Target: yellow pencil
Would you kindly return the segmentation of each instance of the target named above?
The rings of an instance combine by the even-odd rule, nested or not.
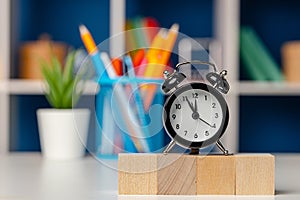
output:
[[[154,39],[149,50],[146,55],[147,60],[148,62],[147,67],[144,74],[144,77],[157,78],[162,77],[163,73],[166,68],[175,43],[177,38],[179,28],[179,24],[173,24],[168,32],[164,29],[160,30]],[[148,84],[141,87],[141,92],[144,99],[144,106],[146,111],[148,111],[151,105],[157,89],[157,85],[153,84]]]
[[[167,35],[167,31],[164,29],[160,29],[160,30],[157,34],[153,40],[149,49],[146,55],[146,60],[147,58],[148,62],[147,64],[157,63],[160,55],[162,46],[164,43],[165,38],[163,38]],[[152,67],[147,67],[147,69],[145,72],[144,76],[147,77],[151,77],[152,75],[152,73],[148,70]]]
[[[170,56],[172,52],[173,48],[177,38],[179,27],[179,25],[178,24],[174,24],[170,29],[170,31],[168,33],[167,39],[166,39],[164,48],[161,54],[162,54],[160,63],[167,64],[170,58]],[[160,71],[159,73],[161,74]],[[156,73],[158,73],[157,71]]]
[[[146,70],[144,76],[147,77],[162,77],[163,72],[168,62],[178,35],[179,25],[177,24],[173,24],[168,33],[164,30],[165,31],[160,31],[155,39],[154,38],[153,44],[150,48],[148,53],[147,54],[148,64],[150,65]],[[151,64],[157,64],[156,66]]]

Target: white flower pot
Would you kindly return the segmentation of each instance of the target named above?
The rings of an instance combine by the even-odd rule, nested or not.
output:
[[[90,111],[87,109],[38,109],[37,112],[38,123],[40,138],[41,148],[43,156],[50,159],[69,159],[78,158],[82,157],[85,153],[85,148],[87,140],[88,130],[89,125]]]

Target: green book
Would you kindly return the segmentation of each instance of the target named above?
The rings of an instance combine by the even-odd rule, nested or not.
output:
[[[242,29],[240,33],[240,50],[241,60],[246,71],[250,79],[254,80],[261,81],[267,80],[267,78],[262,71],[258,66],[257,60],[255,58],[254,52],[252,48],[251,50],[251,42],[248,36],[246,31]]]
[[[278,81],[283,81],[284,77],[281,71],[279,66],[275,61],[266,47],[263,42],[251,27],[244,27],[241,29],[241,33],[246,41],[245,48],[247,48],[249,52],[248,53],[253,56],[251,58],[255,60],[256,66],[266,78],[267,80]]]

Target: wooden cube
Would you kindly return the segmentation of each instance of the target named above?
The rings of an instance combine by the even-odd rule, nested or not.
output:
[[[274,190],[275,192],[274,185],[275,159],[273,155],[267,154],[239,154],[235,156],[236,158],[236,195],[274,195]]]
[[[233,156],[213,155],[208,156],[199,156],[197,160],[197,194],[210,195],[235,195],[235,157]]]
[[[157,194],[157,158],[158,154],[119,154],[118,165],[118,172],[119,170],[118,179],[118,186],[119,194],[145,194],[152,195]]]
[[[157,188],[158,186],[158,195],[196,195],[196,166],[197,156],[188,155],[174,154],[170,154],[164,155],[160,154],[158,157],[158,170],[157,175],[158,183]]]
[[[119,178],[118,176],[119,184],[119,194],[145,194],[152,195],[156,194],[173,195],[181,195],[196,194],[196,156],[193,156],[177,154],[169,154],[165,155],[161,154],[119,154]]]

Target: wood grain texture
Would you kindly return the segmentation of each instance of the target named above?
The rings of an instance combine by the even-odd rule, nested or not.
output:
[[[119,194],[139,194],[152,195],[157,194],[157,158],[158,154],[119,154],[118,167],[119,172],[118,177],[118,186]]]
[[[275,165],[274,156],[267,154],[239,154],[232,156],[212,155],[202,156],[175,154],[119,154],[119,194],[172,195],[239,195],[274,195],[274,187],[275,183],[274,178]]]
[[[159,156],[158,167],[159,165],[158,172],[158,195],[196,195],[196,162],[197,156],[186,155],[172,154],[163,155]]]
[[[214,155],[216,156],[199,156],[197,160],[197,194],[208,195],[235,195],[235,156],[226,156],[218,155],[220,156]]]
[[[274,178],[275,164],[275,157],[269,154],[240,154],[235,156],[236,158],[236,195],[274,195],[275,187],[274,189],[275,182]]]

